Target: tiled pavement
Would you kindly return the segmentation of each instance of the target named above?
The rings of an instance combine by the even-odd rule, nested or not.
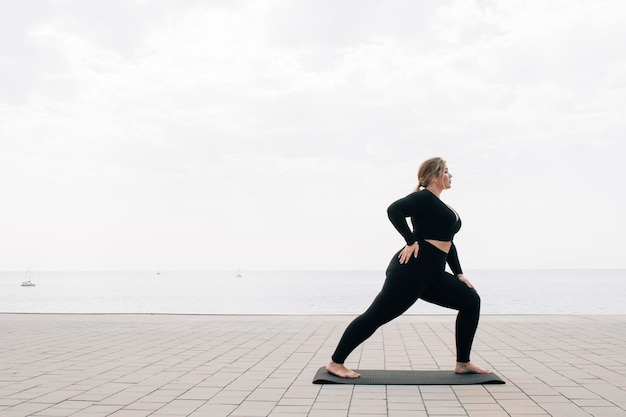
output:
[[[315,385],[310,382],[317,368],[325,364],[351,316],[92,315],[0,314],[0,417],[110,416],[115,417],[169,416],[297,417],[460,416],[483,417],[517,416],[626,416],[626,316],[482,316],[472,360],[496,371],[508,384],[476,386],[355,386]],[[403,316],[383,327],[348,359],[348,365],[363,368],[414,369],[450,369],[454,362],[453,315]]]

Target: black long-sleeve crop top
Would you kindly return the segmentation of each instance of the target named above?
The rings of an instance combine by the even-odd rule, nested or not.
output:
[[[430,191],[424,189],[410,194],[405,197],[394,202],[388,207],[388,215],[391,222],[402,236],[408,245],[420,240],[429,239],[452,242],[454,235],[460,230],[461,221],[456,212],[448,206]],[[448,264],[455,275],[463,274],[454,242],[453,242],[447,258]],[[406,220],[409,216],[414,230],[410,229]]]

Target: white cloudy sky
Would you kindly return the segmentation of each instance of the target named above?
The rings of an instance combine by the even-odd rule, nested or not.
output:
[[[403,241],[385,217],[388,204],[413,190],[418,163],[431,156],[444,156],[454,177],[454,187],[442,197],[460,212],[465,224],[456,239],[464,269],[501,268],[623,268],[625,151],[626,101],[626,2],[619,0],[504,1],[262,0],[214,1],[6,0],[0,1],[0,270],[23,270],[29,264],[38,270],[133,269],[383,269]]]

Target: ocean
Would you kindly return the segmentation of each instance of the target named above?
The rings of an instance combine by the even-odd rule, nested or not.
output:
[[[138,313],[171,314],[297,314],[310,315],[333,314],[358,314],[366,309],[380,289],[384,281],[384,271],[241,271],[239,278],[236,271],[191,271],[97,272],[34,272],[30,277],[36,287],[21,287],[25,273],[0,272],[0,312],[31,313]],[[467,271],[466,275],[475,285],[481,296],[483,314],[626,314],[626,269],[613,270],[485,270]],[[407,313],[412,314],[450,314],[454,311],[419,300]]]

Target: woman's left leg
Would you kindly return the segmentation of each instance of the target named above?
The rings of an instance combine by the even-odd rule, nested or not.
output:
[[[456,322],[456,338],[457,362],[464,363],[470,362],[470,353],[479,320],[480,310],[480,298],[478,294],[475,290],[470,288],[453,275],[445,271],[442,277],[425,290],[421,298],[426,301],[445,307],[454,309],[458,311]]]

